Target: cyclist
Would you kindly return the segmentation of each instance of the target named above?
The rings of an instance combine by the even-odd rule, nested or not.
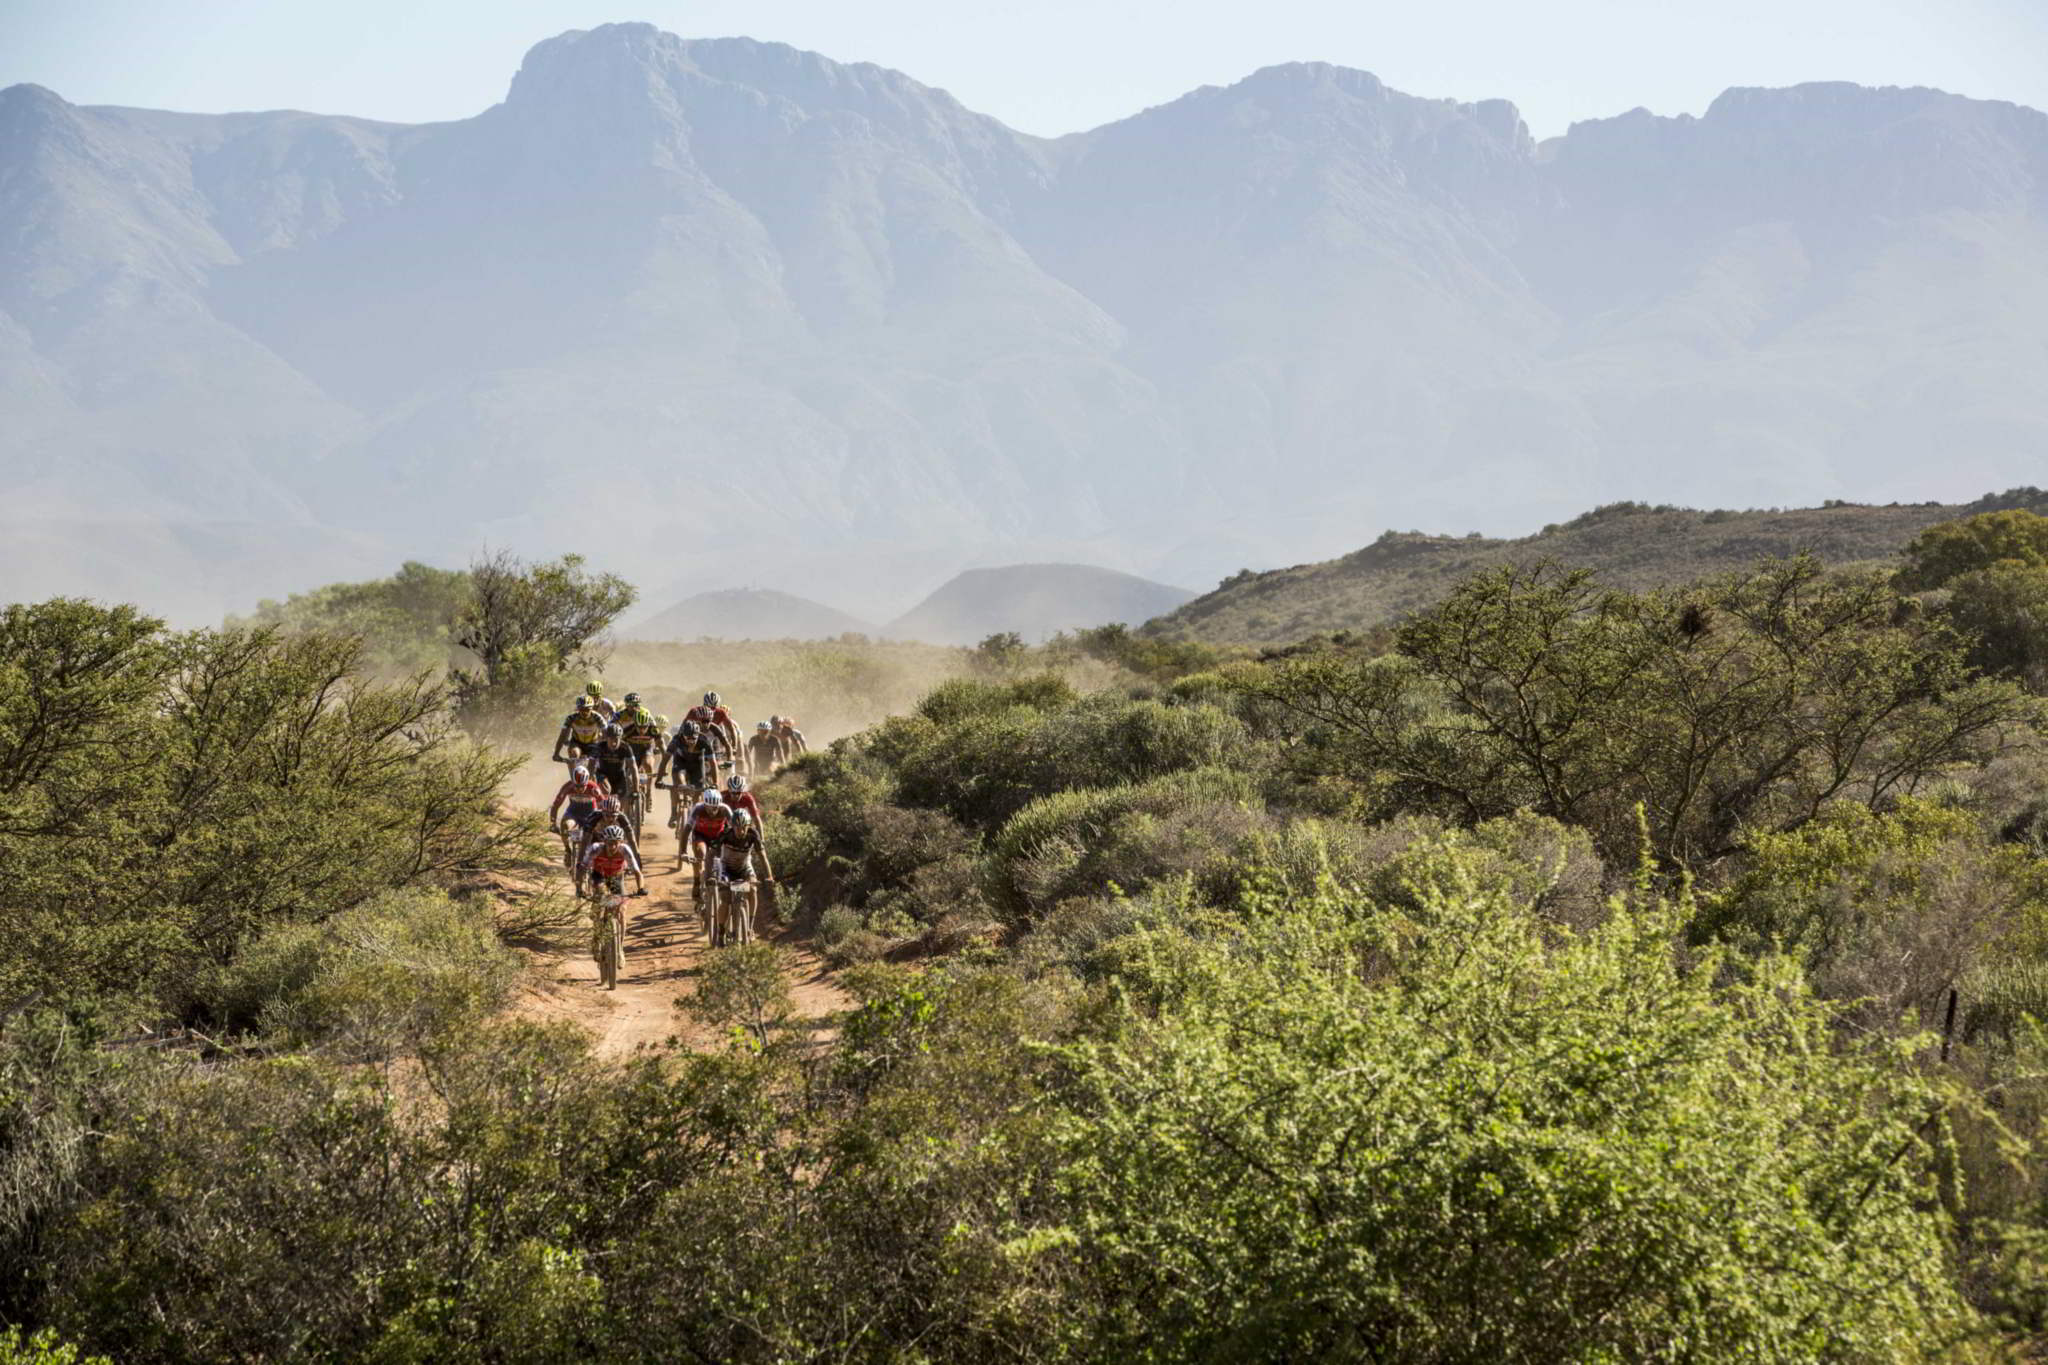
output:
[[[748,813],[756,826],[762,825],[764,819],[762,810],[755,794],[748,790],[748,777],[735,773],[727,779],[723,803],[736,813]]]
[[[597,710],[609,721],[616,711],[615,705],[604,695],[602,682],[593,678],[586,685],[585,694],[591,701],[592,706]]]
[[[584,851],[578,865],[577,889],[580,896],[586,892],[594,898],[603,891],[624,895],[624,874],[629,868],[635,881],[636,894],[644,894],[646,889],[641,864],[630,844],[626,842],[625,829],[614,823],[604,827]]]
[[[781,763],[781,743],[770,722],[765,720],[757,723],[754,734],[747,742],[748,765],[751,772],[757,775],[770,775]]]
[[[696,721],[686,720],[678,729],[665,749],[656,778],[657,785],[673,767],[671,814],[668,822],[671,828],[676,827],[683,802],[685,789],[695,791],[716,785],[718,764],[722,754],[721,744],[715,733],[708,732]]]
[[[700,704],[687,713],[686,720],[694,720],[705,729],[719,733],[730,761],[739,757],[739,739],[736,726],[728,710],[723,705],[717,691],[706,691]]]
[[[771,864],[757,823],[747,810],[734,810],[726,830],[712,847],[717,860],[716,875],[730,884],[742,886],[754,879],[757,870],[754,860],[759,859],[759,880],[762,885],[772,884],[774,880]]]
[[[639,791],[639,776],[636,755],[625,741],[620,726],[613,724],[607,726],[602,742],[586,754],[586,760],[592,771],[592,775],[623,801]]]
[[[704,789],[701,800],[691,808],[684,820],[682,828],[687,832],[687,840],[678,840],[687,846],[687,855],[702,871],[704,850],[715,844],[725,833],[730,823],[731,812],[714,786]]]
[[[551,827],[559,829],[563,823],[563,810],[566,804],[566,818],[587,831],[591,819],[605,793],[602,787],[590,777],[588,769],[580,763],[572,768],[569,779],[558,791],[551,804],[549,814]]]
[[[604,716],[598,712],[587,694],[578,696],[575,701],[575,709],[564,718],[550,761],[565,761],[563,750],[566,744],[588,749],[599,741],[606,722]]]
[[[797,728],[795,718],[787,715],[778,718],[777,733],[782,743],[784,764],[790,763],[808,750],[807,742],[801,730]]]
[[[652,777],[650,757],[655,744],[662,734],[657,718],[643,705],[638,692],[629,692],[615,718],[625,740],[634,753],[643,777]]]

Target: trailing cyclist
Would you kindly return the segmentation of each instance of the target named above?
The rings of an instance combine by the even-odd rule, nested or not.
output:
[[[588,894],[594,898],[606,891],[624,895],[624,875],[629,869],[634,879],[637,894],[644,894],[646,890],[642,868],[636,852],[626,840],[625,831],[620,825],[607,825],[584,851],[578,865],[577,890],[579,895]]]
[[[782,746],[782,763],[789,764],[808,751],[807,741],[801,730],[797,728],[795,718],[791,716],[782,716],[777,719],[776,731]]]
[[[586,754],[586,761],[596,779],[607,786],[611,793],[627,804],[638,798],[641,788],[637,757],[630,745],[625,742],[621,728],[615,724],[607,727],[602,742]]]
[[[686,715],[686,721],[693,720],[708,731],[714,731],[720,735],[727,753],[736,759],[741,757],[739,737],[735,723],[716,691],[707,691],[698,706],[692,708]]]
[[[725,759],[722,744],[716,733],[707,731],[699,722],[686,719],[668,743],[655,779],[657,784],[672,770],[670,828],[676,827],[679,813],[683,807],[686,790],[693,793],[717,785],[719,764]]]
[[[757,722],[754,735],[748,739],[746,748],[749,768],[753,774],[762,776],[771,775],[781,764],[781,743],[769,721]]]
[[[734,774],[728,778],[725,785],[724,804],[737,814],[744,813],[749,815],[753,824],[758,827],[764,823],[763,811],[755,794],[748,790],[749,778],[740,774]]]
[[[700,887],[704,869],[704,854],[722,838],[730,824],[732,812],[724,803],[717,789],[713,787],[704,790],[701,800],[686,814],[679,833],[686,833],[688,838],[679,838],[679,865],[686,856],[694,865],[696,878]]]
[[[607,795],[602,786],[592,779],[587,768],[578,763],[571,771],[569,779],[558,791],[549,809],[550,828],[562,829],[565,821],[572,822],[586,833],[602,799]]]
[[[658,719],[643,705],[638,692],[629,692],[615,718],[625,740],[634,753],[643,777],[652,777],[651,753],[663,733]]]
[[[587,750],[600,741],[607,719],[597,709],[588,694],[577,696],[574,710],[564,719],[550,761],[564,761],[564,745],[575,745]]]

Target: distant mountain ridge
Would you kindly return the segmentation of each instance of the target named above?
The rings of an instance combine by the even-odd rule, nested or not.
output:
[[[1833,505],[1809,509],[1712,511],[1627,503],[1604,506],[1531,536],[1508,540],[1389,532],[1367,547],[1332,560],[1261,573],[1243,573],[1143,627],[1141,633],[1163,638],[1251,644],[1288,644],[1313,633],[1384,625],[1435,604],[1463,577],[1489,568],[1549,560],[1594,571],[1602,584],[1639,591],[1751,566],[1760,559],[1810,553],[1834,565],[1891,558],[1926,527],[1957,517],[2015,507],[2048,513],[2048,492],[2027,486],[1965,504]]]
[[[540,555],[577,550],[640,581],[673,581],[678,552],[778,558],[791,590],[824,594],[846,575],[1010,557],[1201,574],[1334,553],[1389,525],[1461,524],[1496,530],[1619,497],[1716,505],[1963,496],[2034,476],[2048,437],[2048,116],[1935,91],[1828,85],[1727,92],[1700,118],[1628,113],[1535,145],[1509,102],[1418,99],[1344,67],[1290,63],[1057,142],[1023,136],[904,75],[745,39],[680,39],[641,23],[549,38],[530,51],[503,102],[473,118],[419,127],[290,112],[203,115],[75,106],[37,85],[0,90],[0,543],[0,597],[80,590],[148,600],[197,575],[232,604],[312,585],[369,556],[448,562],[485,543]],[[590,467],[632,470],[644,514],[594,537],[578,508]],[[730,514],[704,520],[705,470],[731,479]]]
[[[1038,643],[1060,632],[1116,623],[1137,624],[1169,611],[1196,596],[1192,592],[1095,566],[1068,564],[1034,564],[967,570],[942,585],[919,604],[884,628],[888,636],[940,644],[971,645],[998,633],[1016,633],[1028,643]]]

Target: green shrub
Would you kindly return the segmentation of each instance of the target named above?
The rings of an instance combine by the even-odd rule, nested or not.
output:
[[[1228,769],[1200,769],[1166,774],[1142,783],[1062,792],[1035,800],[1010,819],[991,841],[992,877],[1001,910],[1012,919],[1027,918],[1065,899],[1101,894],[1113,884],[1126,892],[1192,871],[1217,859],[1265,816],[1232,799],[1243,783]]]
[[[764,822],[762,832],[765,847],[778,879],[794,882],[800,881],[826,855],[826,841],[822,832],[815,826],[798,817],[784,813]]]
[[[214,1001],[229,1022],[257,1028],[295,1045],[320,1045],[357,1059],[381,1058],[458,1029],[499,1007],[521,971],[518,957],[500,942],[488,903],[480,900],[457,900],[433,891],[392,892],[319,925],[285,925],[269,932],[219,975]]]
[[[1920,1122],[1932,1098],[1897,1048],[1837,1046],[1830,1016],[1783,961],[1760,968],[1754,984],[1718,985],[1713,961],[1681,968],[1670,949],[1680,910],[1624,906],[1586,935],[1551,945],[1540,918],[1504,895],[1426,895],[1421,920],[1339,896],[1301,901],[1197,938],[1169,928],[1142,935],[1125,977],[1129,1003],[1110,1037],[1068,1048],[1078,1098],[1061,1128],[1060,1213],[1015,1238],[1048,1280],[1070,1275],[1094,1291],[1072,1299],[1071,1350],[1098,1358],[1165,1361],[1190,1359],[1629,1360],[1684,1354],[1702,1359],[1929,1359],[1970,1325],[1951,1278]]]
[[[1934,1021],[1948,988],[2017,951],[2039,953],[2048,943],[2048,866],[2014,846],[1988,843],[1970,813],[1909,797],[1884,814],[1854,803],[1833,808],[1819,821],[1790,833],[1756,835],[1749,844],[1745,867],[1726,888],[1702,898],[1700,917],[1692,932],[1696,941],[1723,940],[1751,951],[1778,949],[1799,955],[1821,994],[1859,1002],[1855,1010],[1866,1025],[1890,1027],[1914,1019]]]
[[[0,1365],[113,1365],[107,1357],[82,1354],[76,1346],[62,1341],[52,1330],[44,1329],[27,1336],[18,1324],[8,1326],[0,1338]]]

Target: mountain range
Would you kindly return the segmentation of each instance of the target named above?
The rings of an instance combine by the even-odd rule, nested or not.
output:
[[[962,568],[996,559],[1086,561],[1182,582],[1341,552],[1389,526],[1452,523],[1500,533],[1618,497],[1711,504],[1955,498],[2037,477],[2048,441],[2048,116],[1931,90],[1826,84],[1727,92],[1700,118],[1631,112],[1538,144],[1507,101],[1458,102],[1399,94],[1365,72],[1313,63],[1279,66],[1066,139],[1029,138],[900,73],[744,39],[687,40],[635,23],[550,38],[530,51],[502,103],[469,119],[418,127],[292,112],[207,115],[74,105],[32,84],[0,94],[0,598],[87,590],[194,616],[415,558],[457,563],[478,546],[584,554],[671,597],[744,583],[825,596],[855,575],[909,600]]]

